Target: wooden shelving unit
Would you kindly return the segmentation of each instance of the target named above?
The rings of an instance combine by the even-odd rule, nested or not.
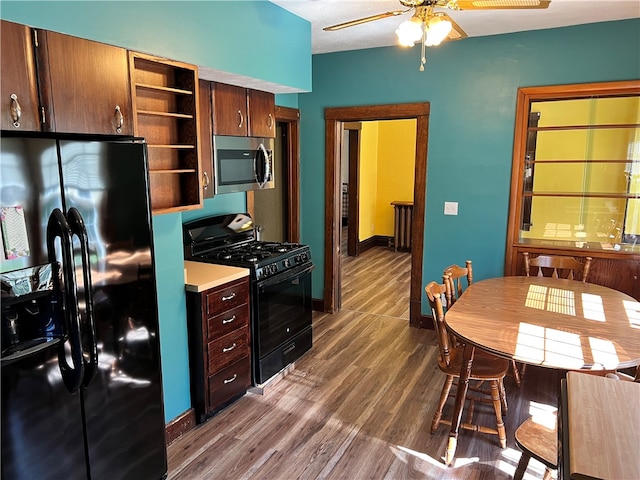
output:
[[[154,214],[174,212],[202,208],[202,191],[200,183],[200,162],[198,132],[198,75],[196,66],[151,56],[135,52],[130,52],[130,65],[135,135],[147,138],[150,173],[151,205]]]

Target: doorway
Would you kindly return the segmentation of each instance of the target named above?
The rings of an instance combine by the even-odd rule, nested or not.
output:
[[[276,106],[275,110],[276,128],[276,136],[274,148],[274,167],[276,186],[273,190],[247,192],[247,210],[254,220],[255,224],[262,226],[266,229],[262,232],[263,240],[300,243],[300,224],[299,220],[300,202],[299,194],[300,190],[299,167],[299,123],[300,115],[298,109]]]
[[[340,162],[342,137],[345,123],[374,120],[416,119],[416,137],[413,204],[411,242],[412,246],[410,296],[410,326],[423,327],[421,311],[425,200],[427,161],[428,125],[430,106],[428,102],[419,103],[329,108],[325,109],[325,147],[326,151],[325,192],[325,257],[323,311],[332,313],[340,310],[341,288],[340,247],[342,220],[341,222],[340,198],[342,194]]]

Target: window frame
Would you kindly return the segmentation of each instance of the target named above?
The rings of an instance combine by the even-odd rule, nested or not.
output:
[[[610,97],[640,94],[640,79],[627,81],[530,87],[522,87],[518,89],[516,107],[510,198],[507,237],[505,269],[505,274],[513,274],[516,270],[516,264],[518,252],[529,248],[533,250],[543,249],[557,254],[580,255],[596,253],[579,247],[544,245],[520,241],[520,232],[521,222],[524,205],[524,174],[528,135],[530,110],[532,102],[588,98],[595,96],[605,96]],[[604,250],[596,252],[598,257],[619,257],[623,255],[637,257],[637,252],[620,252]],[[589,198],[586,194],[583,198]]]

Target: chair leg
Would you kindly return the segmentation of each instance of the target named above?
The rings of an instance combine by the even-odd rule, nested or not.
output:
[[[552,480],[552,473],[551,469],[547,467],[545,470],[543,478],[543,480]]]
[[[503,415],[506,415],[508,411],[508,407],[507,402],[506,393],[504,385],[504,379],[500,379],[499,382],[499,390],[502,408],[502,411]]]
[[[520,372],[516,363],[514,359],[511,362],[511,368],[514,380],[518,388],[520,388],[521,384]]]
[[[499,391],[499,380],[493,380],[490,382],[491,390],[491,395],[496,417],[496,422],[499,440],[501,448],[506,448],[506,434],[504,424],[502,419],[501,406],[501,401]]]
[[[442,412],[450,391],[454,378],[453,376],[447,374],[442,390],[437,410],[436,411],[432,420],[431,433],[435,433],[436,430],[440,422],[442,416]]]
[[[513,480],[522,480],[530,459],[530,455],[524,452],[523,452],[521,456],[518,464],[513,476]]]

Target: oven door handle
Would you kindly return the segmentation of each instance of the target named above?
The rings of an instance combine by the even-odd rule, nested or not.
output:
[[[295,278],[301,277],[303,275],[310,272],[314,269],[314,265],[311,263],[307,263],[293,268],[285,271],[274,276],[263,280],[258,282],[257,284],[259,288],[264,288],[278,284],[286,282]]]

